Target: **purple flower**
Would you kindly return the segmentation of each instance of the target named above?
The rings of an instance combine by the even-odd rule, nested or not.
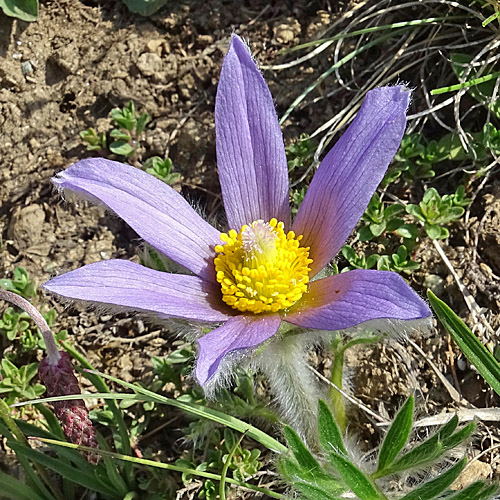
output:
[[[401,86],[379,88],[368,92],[358,115],[319,166],[295,220],[290,223],[288,172],[284,146],[271,95],[246,46],[238,36],[233,37],[222,67],[215,108],[217,161],[224,204],[230,231],[222,234],[202,219],[182,197],[165,183],[131,166],[99,158],[80,161],[55,177],[54,182],[59,188],[71,190],[105,205],[123,219],[148,243],[193,274],[173,274],[152,270],[128,261],[110,260],[91,264],[57,277],[45,284],[47,290],[65,297],[151,313],[158,317],[217,324],[214,330],[200,338],[196,376],[202,386],[215,374],[224,357],[234,351],[248,352],[275,335],[283,320],[300,328],[332,331],[343,330],[375,320],[388,319],[394,323],[419,320],[430,317],[430,310],[422,299],[396,273],[370,270],[358,270],[313,280],[337,253],[357,223],[398,148],[405,129],[409,92]]]

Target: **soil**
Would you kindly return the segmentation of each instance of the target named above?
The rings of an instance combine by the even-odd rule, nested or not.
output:
[[[220,190],[217,178],[214,139],[214,100],[221,63],[233,31],[245,36],[261,65],[281,62],[280,50],[318,37],[348,6],[348,2],[308,1],[282,2],[276,1],[184,0],[170,3],[149,19],[130,14],[120,1],[70,0],[48,0],[41,5],[39,20],[30,24],[0,16],[0,277],[11,277],[15,266],[23,266],[38,286],[54,275],[110,257],[137,260],[139,238],[124,222],[85,202],[66,203],[51,185],[50,178],[79,159],[98,155],[86,150],[79,133],[91,127],[104,132],[111,130],[110,110],[133,100],[138,110],[151,116],[140,151],[141,158],[169,155],[183,180],[175,187],[212,217],[221,213]],[[41,307],[53,307],[59,312],[56,328],[68,328],[69,338],[95,367],[128,381],[146,381],[151,377],[151,357],[164,355],[172,350],[172,340],[156,326],[131,317],[102,315],[57,303],[51,296],[41,299]],[[354,374],[353,393],[378,412],[392,414],[411,389],[419,388],[424,413],[431,414],[460,406],[445,389],[429,362],[405,342],[397,346],[389,344],[358,348],[348,362]],[[500,327],[500,211],[498,179],[493,175],[477,196],[466,221],[453,229],[451,238],[442,245],[461,279],[484,311],[493,331]],[[458,360],[458,351],[442,331],[417,342],[452,385],[458,380],[466,399],[479,407],[491,403],[491,396],[469,365]],[[415,258],[423,264],[411,281],[420,292],[429,273],[438,278],[440,293],[469,324],[473,322],[458,286],[432,247],[421,249]],[[321,62],[281,72],[265,72],[280,115],[303,89],[307,78],[324,70]],[[321,115],[325,120],[347,100],[349,93],[345,88],[338,98],[318,102],[288,119],[283,130],[287,144],[302,132],[313,132]],[[479,331],[485,342],[497,341],[489,331]],[[327,86],[319,90],[324,96],[330,90]]]

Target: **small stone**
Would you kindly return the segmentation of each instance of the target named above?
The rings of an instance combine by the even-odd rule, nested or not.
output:
[[[443,294],[444,290],[445,280],[439,276],[434,274],[429,274],[425,279],[423,285],[425,288],[429,288],[434,294],[439,296]]]
[[[154,53],[147,52],[140,55],[137,62],[137,66],[141,73],[145,76],[151,76],[161,71],[162,69],[162,60],[160,56]]]
[[[19,249],[25,249],[40,242],[43,225],[45,218],[45,212],[39,205],[33,204],[16,211],[12,217],[7,232],[9,239],[13,240]]]

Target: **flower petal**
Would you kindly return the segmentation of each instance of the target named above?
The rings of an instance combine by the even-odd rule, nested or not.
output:
[[[183,197],[164,182],[132,166],[100,158],[81,160],[52,179],[59,188],[72,190],[105,204],[132,227],[144,240],[176,262],[203,278],[215,281],[215,274],[213,260],[215,254],[213,248],[219,241],[220,233],[201,218]]]
[[[44,284],[45,289],[62,297],[119,307],[114,310],[121,310],[148,311],[162,318],[169,317],[210,322],[225,321],[234,315],[233,311],[225,306],[220,299],[220,291],[217,286],[196,276],[165,273],[147,268],[135,263],[123,260],[110,260],[94,263],[56,277]]]
[[[371,320],[386,319],[408,321],[431,317],[431,312],[427,305],[409,286],[399,275],[393,272],[369,270],[354,270],[315,281],[310,284],[309,293],[284,317],[286,321],[301,327],[332,331],[346,329]]]
[[[251,55],[241,38],[234,34],[227,54],[224,59],[217,93],[215,111],[217,162],[225,210],[230,228],[238,230],[244,225],[259,219],[267,221],[273,218],[283,221],[288,228],[289,221],[289,203],[288,170],[282,135],[277,119],[271,94]]]
[[[409,99],[409,91],[402,86],[378,88],[368,92],[359,112],[352,123],[321,163],[312,181],[292,227],[293,231],[304,236],[302,244],[310,247],[310,257],[313,259],[311,277],[320,271],[337,253],[355,226],[369,203],[370,199],[383,177],[391,160],[399,147],[406,126],[406,111]]]
[[[202,337],[198,340],[199,348],[199,355],[196,368],[196,376],[200,384],[204,385],[216,372],[222,359],[231,352],[238,350],[256,347],[263,342],[275,334],[279,327],[281,322],[281,317],[277,314],[271,315],[240,315],[233,318],[228,321],[223,325]]]

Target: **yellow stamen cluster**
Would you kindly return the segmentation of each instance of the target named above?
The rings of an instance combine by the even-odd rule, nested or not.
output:
[[[251,312],[255,314],[278,311],[289,308],[302,296],[307,289],[310,269],[309,247],[300,247],[301,235],[297,237],[292,230],[285,234],[283,222],[272,219],[267,223],[261,220],[254,221],[249,225],[244,225],[238,233],[234,230],[221,234],[220,238],[225,243],[214,247],[217,255],[214,261],[217,280],[220,283],[224,302],[233,308],[243,312]]]

